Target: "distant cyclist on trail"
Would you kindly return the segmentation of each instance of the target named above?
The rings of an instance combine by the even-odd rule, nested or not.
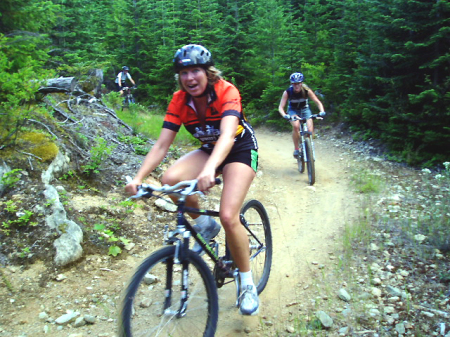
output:
[[[290,75],[291,86],[284,91],[279,106],[279,112],[283,118],[289,119],[293,116],[297,115],[303,118],[307,118],[307,127],[309,132],[314,136],[314,129],[313,120],[310,118],[312,114],[307,100],[312,99],[318,107],[320,112],[324,112],[324,108],[322,103],[311,89],[305,84],[303,84],[304,78],[304,74],[296,72]],[[293,156],[298,157],[300,153],[299,148],[299,135],[300,121],[290,121],[293,128],[293,132],[292,136],[294,145],[294,151]],[[284,109],[288,100],[289,102],[287,114]]]
[[[123,88],[128,86],[126,85],[125,84],[128,79],[135,87],[135,83],[131,76],[129,72],[129,67],[123,65],[122,70],[117,76],[115,81],[117,88],[117,92],[118,90],[122,96],[123,94]]]

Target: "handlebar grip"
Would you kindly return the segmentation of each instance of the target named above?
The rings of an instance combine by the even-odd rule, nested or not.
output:
[[[223,181],[219,178],[215,178],[215,183],[216,185],[220,185],[222,182]]]

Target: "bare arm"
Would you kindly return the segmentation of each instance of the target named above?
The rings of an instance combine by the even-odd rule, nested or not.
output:
[[[160,135],[158,139],[154,145],[145,158],[141,166],[133,180],[126,185],[125,190],[128,194],[133,195],[137,193],[137,186],[141,184],[144,179],[159,165],[164,158],[167,153],[170,146],[173,142],[177,133],[169,129],[163,128]]]
[[[314,101],[317,106],[318,107],[320,112],[321,112],[325,111],[322,103],[317,97],[313,91],[312,90],[308,90],[308,98],[309,98]]]
[[[286,91],[284,91],[281,99],[280,102],[278,110],[281,116],[284,117],[286,114],[284,108],[286,105],[288,99],[288,95]]]
[[[199,190],[204,191],[213,186],[216,174],[216,170],[229,154],[234,144],[234,141],[239,123],[239,119],[235,116],[227,116],[222,118],[220,126],[220,135],[218,140],[214,147],[214,148],[203,169],[197,178],[199,181],[198,186]]]
[[[135,85],[135,83],[130,74],[128,72],[128,77],[131,82],[133,85],[134,87]]]

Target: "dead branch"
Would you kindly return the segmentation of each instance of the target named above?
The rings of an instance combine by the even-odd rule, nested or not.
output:
[[[27,120],[38,124],[39,124],[43,126],[47,129],[49,133],[57,139],[59,138],[51,131],[49,127],[41,122],[37,121],[33,119],[29,119]]]

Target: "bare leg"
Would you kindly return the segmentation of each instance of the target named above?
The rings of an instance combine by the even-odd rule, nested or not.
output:
[[[208,154],[200,150],[196,150],[187,154],[176,161],[164,174],[161,180],[162,184],[173,185],[181,181],[185,180],[189,180],[197,178],[204,166],[209,156]],[[186,206],[190,207],[199,208],[198,200],[197,196],[189,196],[186,201]],[[199,215],[190,214],[192,218],[196,219]],[[175,202],[175,198],[171,197]]]
[[[312,136],[314,139],[314,128],[313,119],[311,118],[310,117],[307,121],[307,126],[309,133],[310,131]]]
[[[225,231],[228,245],[234,260],[241,273],[250,271],[249,250],[249,242],[245,228],[241,225],[239,216],[240,210],[253,179],[256,175],[252,168],[242,163],[237,162],[226,165],[223,171],[223,181],[224,183],[220,207],[220,220]]]
[[[292,137],[294,145],[294,149],[298,149],[299,147],[299,143],[300,135],[299,137],[300,126],[300,122],[298,121],[295,121],[291,122],[293,129]]]

